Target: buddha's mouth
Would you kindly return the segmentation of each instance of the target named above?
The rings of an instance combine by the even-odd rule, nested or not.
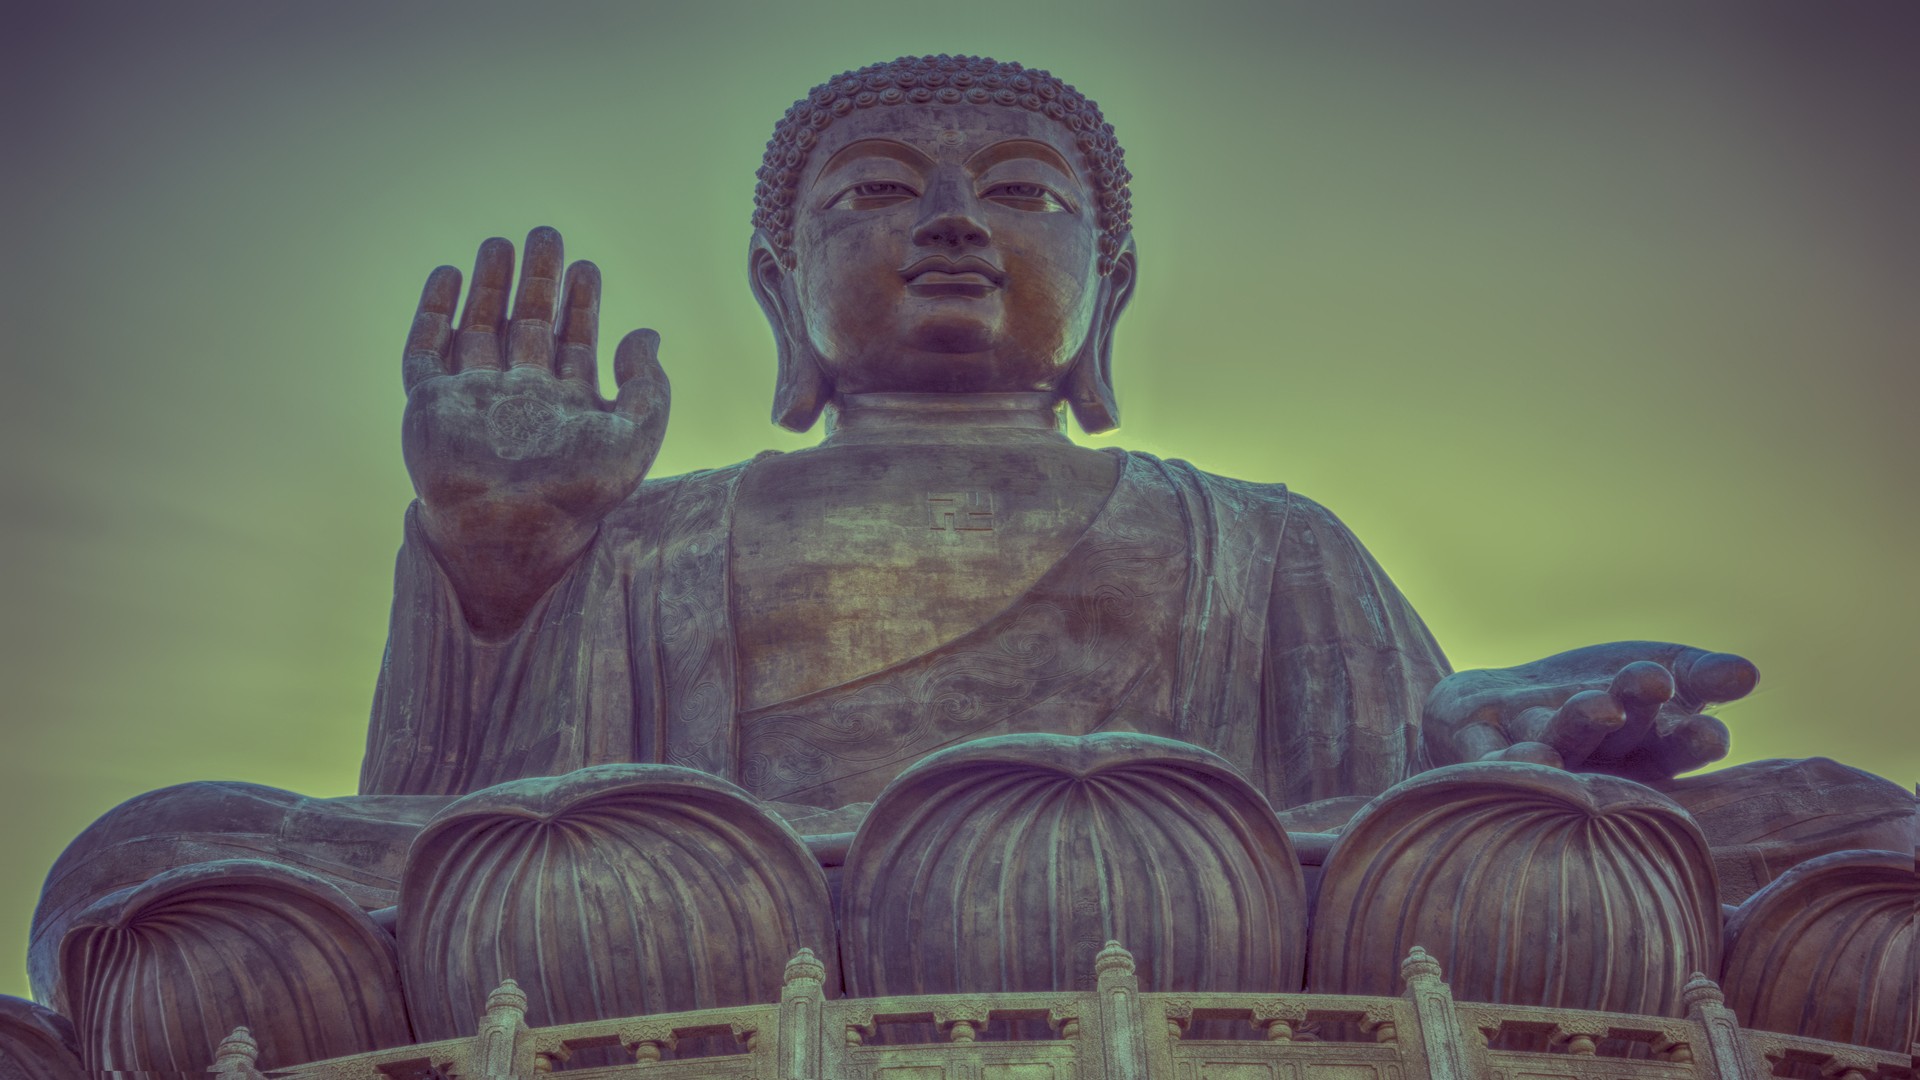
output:
[[[954,260],[945,256],[929,256],[909,265],[901,272],[910,294],[925,297],[952,296],[981,297],[1003,286],[1005,273],[983,258],[969,255]]]

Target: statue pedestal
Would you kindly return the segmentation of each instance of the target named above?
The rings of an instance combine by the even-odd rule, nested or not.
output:
[[[853,835],[834,889],[817,852],[765,803],[715,776],[665,765],[609,765],[500,784],[444,805],[414,834],[398,889],[397,935],[320,877],[254,859],[198,863],[110,893],[79,913],[60,938],[61,985],[72,1008],[75,1053],[33,1052],[98,1071],[244,1069],[306,1076],[302,1062],[326,1060],[324,1076],[402,1075],[519,1075],[545,1060],[597,1071],[647,1061],[695,1076],[806,1076],[932,1080],[913,1057],[979,1044],[979,1080],[1078,1075],[1393,1079],[1419,1058],[1432,1075],[1485,1076],[1499,1054],[1532,1055],[1507,1076],[1617,1077],[1628,1062],[1698,1066],[1711,1033],[1721,1076],[1742,1053],[1733,1020],[1780,1031],[1781,1075],[1825,1080],[1800,1044],[1810,1038],[1898,1053],[1912,1041],[1915,880],[1901,852],[1841,852],[1808,861],[1724,916],[1711,848],[1695,819],[1667,796],[1630,781],[1517,763],[1470,763],[1430,771],[1383,792],[1328,834],[1289,833],[1264,798],[1221,757],[1188,744],[1128,732],[1075,737],[1029,734],[978,740],[928,756],[887,786]],[[55,1025],[15,1024],[21,1045],[45,1046]],[[1289,1044],[1306,1071],[1278,1069],[1268,1044]],[[778,1074],[751,1063],[772,1039],[782,1047]],[[1140,961],[1112,943],[1135,940]]]

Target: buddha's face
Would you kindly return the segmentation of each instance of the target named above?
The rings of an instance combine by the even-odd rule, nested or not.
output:
[[[884,392],[994,392],[1056,391],[1103,314],[1117,315],[1118,308],[1101,297],[1131,282],[1131,258],[1106,279],[1097,274],[1099,215],[1080,173],[1071,132],[1041,114],[993,105],[901,105],[863,109],[833,122],[811,152],[796,195],[793,251],[797,262],[786,285],[795,310],[784,315],[788,333],[804,337],[836,394]],[[773,259],[756,261],[757,276],[781,273]]]

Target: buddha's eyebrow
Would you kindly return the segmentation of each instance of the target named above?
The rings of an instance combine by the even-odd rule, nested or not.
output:
[[[1078,177],[1075,171],[1063,157],[1052,147],[1043,142],[1029,139],[1008,139],[985,147],[973,154],[965,163],[965,168],[976,175],[1001,162],[1022,157],[1034,159],[1053,168],[1069,179],[1077,181]]]
[[[916,148],[895,140],[878,138],[856,140],[836,151],[823,165],[818,175],[823,175],[855,158],[876,156],[894,159],[923,173],[935,165],[934,161]]]

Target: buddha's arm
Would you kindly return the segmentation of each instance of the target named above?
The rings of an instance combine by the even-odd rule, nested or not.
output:
[[[458,330],[452,325],[461,274],[448,265],[429,276],[404,353],[403,372],[408,398],[402,437],[406,462],[420,500],[418,520],[421,535],[456,592],[464,619],[484,639],[509,637],[591,542],[604,516],[636,490],[658,450],[668,414],[668,383],[655,358],[658,336],[645,329],[628,335],[615,354],[617,397],[606,401],[597,393],[596,351],[600,280],[592,263],[576,262],[561,279],[563,248],[558,233],[544,227],[531,232],[510,319],[506,301],[513,282],[513,245],[497,237],[481,245]]]
[[[1412,607],[1348,529],[1322,507],[1295,495],[1276,573],[1268,711],[1287,753],[1268,770],[1286,777],[1290,800],[1375,791],[1422,768],[1476,760],[1515,760],[1652,781],[1672,778],[1724,757],[1730,740],[1725,725],[1702,710],[1746,695],[1757,681],[1757,669],[1742,657],[1664,642],[1618,642],[1576,649],[1515,667],[1453,672]],[[1403,755],[1398,744],[1402,732],[1418,736]],[[1402,775],[1388,775],[1402,762]]]
[[[1292,494],[1277,558],[1268,617],[1261,764],[1270,798],[1281,808],[1336,796],[1376,794],[1424,767],[1420,737],[1421,702],[1449,670],[1447,659],[1412,606],[1352,532],[1322,505]]]
[[[527,775],[555,775],[595,763],[655,759],[650,747],[636,744],[635,717],[650,710],[634,697],[635,687],[653,680],[635,675],[629,665],[653,654],[649,641],[636,639],[629,581],[648,567],[654,538],[635,526],[654,517],[658,502],[649,493],[670,483],[645,485],[628,505],[614,512],[586,549],[532,605],[518,629],[506,636],[484,637],[470,625],[452,581],[425,541],[418,503],[407,514],[404,542],[397,558],[388,638],[372,707],[360,784],[361,794],[459,794]]]

